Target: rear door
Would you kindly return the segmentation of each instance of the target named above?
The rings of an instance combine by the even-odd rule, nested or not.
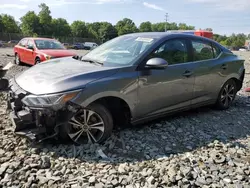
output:
[[[143,116],[152,116],[174,110],[182,108],[186,108],[190,106],[193,98],[194,77],[192,76],[193,68],[193,64],[190,60],[190,48],[188,44],[186,39],[180,38],[174,38],[166,41],[150,55],[147,59],[153,58],[155,57],[164,59],[170,64],[164,69],[144,69],[139,72],[139,84],[138,95],[139,103],[135,111],[137,112],[136,116],[139,118],[143,118]]]
[[[27,62],[25,60],[25,56],[24,51],[25,53],[24,49],[26,48],[27,40],[28,39],[22,39],[17,45],[16,51],[19,56],[21,61],[23,62]]]
[[[21,40],[19,47],[19,56],[22,62],[23,62],[27,63],[26,50],[28,40],[26,39],[22,39],[24,40]]]
[[[35,62],[34,63],[35,59],[34,55],[35,51],[31,49],[29,49],[27,47],[29,46],[33,46],[31,47],[35,48],[34,45],[34,43],[32,39],[29,39],[28,42],[27,41],[26,54],[25,52],[27,61],[28,64],[34,64]]]
[[[224,69],[223,64],[220,59],[221,52],[220,48],[216,47],[212,42],[205,40],[203,40],[191,39],[191,43],[193,48],[193,60],[196,65],[195,67],[194,74],[195,78],[194,91],[194,99],[191,104],[195,104],[207,102],[215,100],[217,98],[218,92],[219,89],[221,84],[223,84],[223,80],[222,78],[224,73]]]

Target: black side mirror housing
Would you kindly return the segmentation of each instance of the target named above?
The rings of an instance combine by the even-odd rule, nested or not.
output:
[[[146,68],[157,69],[164,69],[168,66],[168,62],[165,60],[161,58],[152,58],[148,60],[146,64]]]

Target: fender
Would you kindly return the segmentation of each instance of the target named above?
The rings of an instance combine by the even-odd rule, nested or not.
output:
[[[41,62],[42,61],[46,60],[45,55],[46,54],[44,54],[40,52],[38,53],[36,53],[34,58],[34,62],[37,57],[40,58]]]
[[[221,84],[219,90],[220,88],[219,92],[221,90],[223,86],[227,81],[231,79],[235,79],[239,81],[241,81],[239,75],[237,74],[232,74],[226,77],[225,78],[224,82]]]
[[[107,97],[116,97],[124,101],[125,102],[126,102],[130,109],[131,114],[132,118],[134,116],[133,111],[134,111],[133,109],[135,108],[135,104],[134,104],[128,99],[127,99],[126,95],[122,95],[121,93],[113,91],[104,91],[106,92],[102,92],[94,95],[90,97],[80,104],[81,106],[86,107],[93,102],[99,99]],[[77,99],[76,100],[77,102]]]

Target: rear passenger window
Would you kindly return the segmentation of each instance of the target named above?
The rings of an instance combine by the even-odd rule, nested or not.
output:
[[[196,41],[192,41],[193,50],[194,60],[195,61],[200,61],[204,60],[213,59],[214,57],[213,53],[213,49],[211,45],[210,44]]]
[[[218,47],[214,45],[213,46],[214,57],[216,58],[220,55],[221,51],[222,50]]]
[[[186,41],[181,39],[174,39],[166,41],[163,45],[162,45],[155,51],[151,55],[154,57],[165,59],[170,65],[174,64],[178,64],[188,62],[188,54],[187,50]]]
[[[19,45],[23,47],[25,47],[27,43],[27,39],[24,39],[20,41]]]

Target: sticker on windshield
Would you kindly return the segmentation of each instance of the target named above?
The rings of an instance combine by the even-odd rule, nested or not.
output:
[[[151,43],[154,39],[150,38],[147,38],[139,37],[135,40],[138,41]]]

